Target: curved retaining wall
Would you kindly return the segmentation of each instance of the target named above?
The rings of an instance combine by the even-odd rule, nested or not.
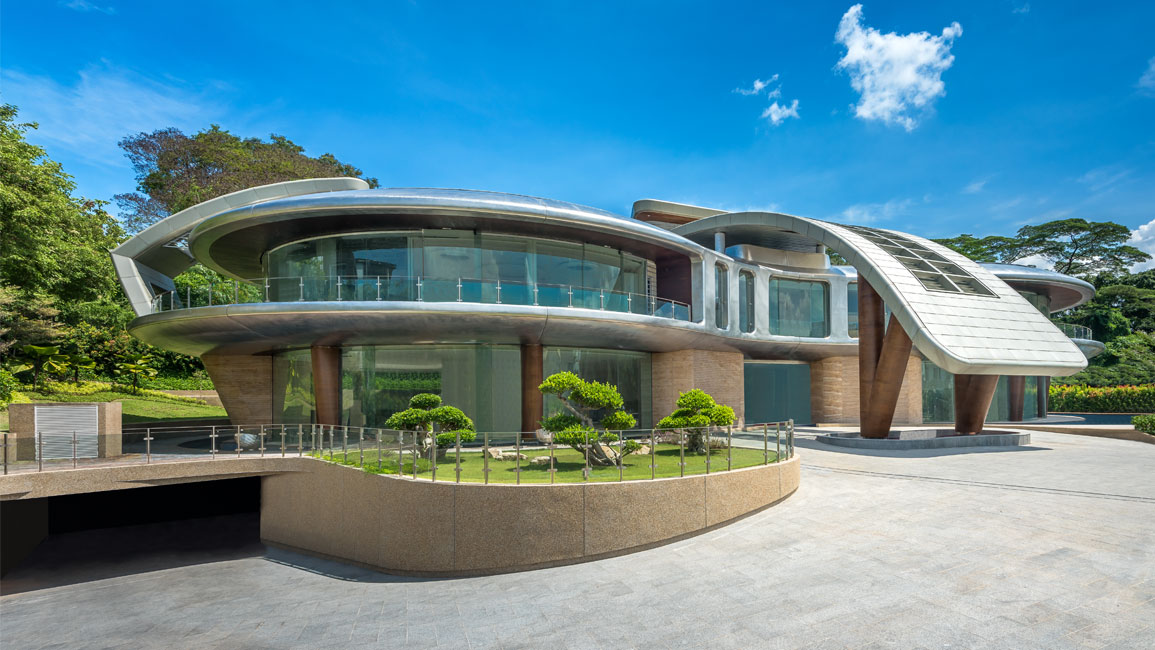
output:
[[[369,474],[357,469],[314,460],[294,473],[262,478],[261,537],[267,543],[361,564],[393,573],[442,576],[499,573],[567,564],[632,552],[694,535],[767,507],[793,493],[799,485],[800,466],[797,455],[789,461],[708,475],[641,481],[596,483],[507,485],[437,482]]]

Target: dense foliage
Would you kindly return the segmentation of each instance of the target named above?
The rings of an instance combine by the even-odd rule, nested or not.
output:
[[[363,172],[327,153],[317,157],[305,156],[304,149],[287,138],[273,134],[268,141],[257,138],[241,138],[215,125],[190,136],[173,127],[126,137],[120,143],[132,165],[138,185],[136,191],[114,196],[129,230],[136,233],[164,217],[213,198],[260,185],[301,179],[336,177],[363,177]],[[378,186],[375,178],[365,178],[372,187]]]
[[[1110,387],[1095,387],[1075,385],[1052,385],[1049,394],[1051,410],[1055,412],[1126,413],[1148,413],[1155,412],[1155,385],[1129,385]]]
[[[1155,434],[1155,415],[1140,415],[1132,417],[1132,426],[1138,431],[1150,434]]]
[[[616,450],[608,444],[619,441],[619,436],[609,430],[622,431],[636,426],[636,418],[622,410],[624,401],[615,385],[585,380],[571,372],[560,372],[546,378],[539,388],[542,393],[556,396],[567,411],[545,418],[541,424],[543,429],[550,432],[553,441],[567,445],[585,455],[590,465],[601,466],[616,464],[620,458],[635,452],[642,446],[636,442],[628,440],[621,443]]]

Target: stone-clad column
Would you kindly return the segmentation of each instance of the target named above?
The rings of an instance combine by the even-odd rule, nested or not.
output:
[[[974,434],[981,433],[998,381],[999,375],[963,375],[954,375],[955,425],[956,432],[966,434]]]
[[[893,314],[888,328],[884,326],[884,312],[882,300],[869,283],[860,275],[859,282],[859,350],[860,432],[863,438],[885,438],[889,433],[912,349],[912,341]]]
[[[341,350],[337,347],[319,346],[312,346],[311,353],[315,404],[317,423],[325,425],[340,425],[341,405],[340,359]]]
[[[1008,377],[1009,414],[1008,419],[1015,422],[1020,422],[1024,420],[1025,394],[1025,381],[1026,377],[1021,375],[1013,375]]]

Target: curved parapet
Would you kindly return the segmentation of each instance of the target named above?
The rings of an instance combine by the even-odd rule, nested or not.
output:
[[[725,214],[699,219],[676,228],[672,231],[700,243],[712,240],[715,234],[724,232],[727,242],[735,243],[776,233],[800,235],[821,244],[842,255],[875,288],[922,355],[952,374],[1049,375],[1066,376],[1086,367],[1086,357],[1073,342],[1015,290],[989,270],[950,249],[923,238],[894,231],[858,226],[841,225],[767,211]]]
[[[353,178],[330,178],[291,181],[260,186],[235,192],[203,202],[165,218],[149,227],[111,251],[114,266],[131,305],[138,317],[150,313],[152,299],[157,293],[173,290],[172,278],[196,262],[189,253],[185,239],[196,226],[208,218],[235,208],[280,198],[325,192],[366,189],[370,186],[364,180]]]
[[[1016,264],[992,263],[979,264],[1016,289],[1030,291],[1047,296],[1049,308],[1052,313],[1067,310],[1085,303],[1095,296],[1095,287],[1084,280],[1050,270]]]

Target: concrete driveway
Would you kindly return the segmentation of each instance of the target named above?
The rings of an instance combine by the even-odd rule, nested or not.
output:
[[[212,549],[152,556],[139,545],[116,565],[67,564],[67,539],[55,540],[55,560],[44,556],[6,578],[25,591],[0,598],[0,644],[7,648],[92,647],[346,648],[351,647],[562,648],[1155,648],[1155,445],[1036,432],[1030,448],[884,453],[828,448],[800,436],[798,445],[804,464],[802,488],[785,502],[727,527],[654,550],[598,562],[518,574],[450,580],[396,578],[281,551]]]

